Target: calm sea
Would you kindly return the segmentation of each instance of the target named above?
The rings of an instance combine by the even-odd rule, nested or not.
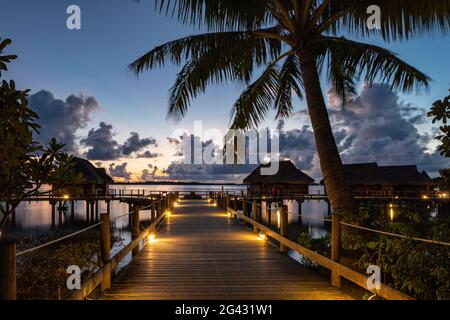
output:
[[[92,222],[86,218],[85,201],[79,201],[75,203],[73,217],[70,212],[70,207],[62,214],[56,214],[55,220],[52,219],[51,208],[50,203],[43,201],[37,202],[24,202],[17,207],[15,221],[10,221],[5,231],[9,232],[30,234],[31,233],[42,233],[59,228],[83,226],[87,225]],[[327,213],[327,207],[325,202],[321,201],[305,201],[302,205],[302,218],[298,218],[298,205],[296,201],[287,201],[289,216],[289,224],[296,224],[300,221],[303,226],[308,226],[313,236],[319,236],[323,234],[323,221],[317,220],[326,217]],[[239,192],[246,191],[246,186],[240,185],[135,185],[113,185],[111,189],[141,192],[144,190],[147,192],[152,191],[210,191],[231,190]],[[117,217],[127,213],[128,209],[128,205],[117,201],[111,201],[111,218]],[[310,193],[314,194],[323,193],[323,188],[319,186],[310,186]],[[106,212],[106,203],[99,201],[99,212]],[[143,211],[140,216],[142,220],[150,219],[148,211]],[[119,219],[118,223],[128,224],[128,219]],[[265,205],[263,202],[263,218],[266,214]]]

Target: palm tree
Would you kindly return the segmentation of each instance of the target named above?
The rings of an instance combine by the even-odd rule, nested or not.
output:
[[[338,34],[362,38],[377,34],[386,41],[409,38],[416,35],[433,33],[443,35],[450,29],[450,0],[210,0],[156,0],[156,10],[175,16],[182,23],[206,29],[208,33],[190,36],[163,44],[146,53],[129,66],[137,76],[146,70],[162,66],[169,61],[177,65],[183,65],[170,92],[169,114],[180,117],[185,114],[193,98],[206,91],[208,85],[221,83],[225,81],[242,81],[248,85],[233,106],[231,128],[244,129],[258,126],[272,108],[276,110],[276,118],[289,116],[293,111],[292,96],[306,100],[314,134],[321,167],[330,202],[335,212],[356,212],[350,189],[344,177],[341,161],[333,135],[321,87],[320,78],[322,71],[326,72],[329,82],[343,99],[344,103],[355,96],[358,82],[363,81],[370,85],[376,81],[389,85],[392,90],[401,90],[405,92],[427,88],[430,79],[423,73],[400,59],[393,53],[381,47],[348,39]],[[381,10],[381,30],[371,30],[366,26],[368,17],[367,8],[372,5],[378,5]],[[252,81],[255,72],[259,76]]]

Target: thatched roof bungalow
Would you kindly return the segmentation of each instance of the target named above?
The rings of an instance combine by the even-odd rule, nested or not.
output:
[[[248,194],[254,196],[278,196],[299,195],[308,194],[308,186],[314,182],[314,179],[310,177],[297,168],[291,161],[279,161],[279,168],[277,173],[273,175],[261,175],[261,168],[270,167],[271,163],[261,165],[246,177],[243,182],[248,185]]]
[[[345,176],[352,189],[354,196],[392,196],[407,197],[434,196],[434,191],[435,183],[428,175],[425,171],[419,172],[416,165],[384,166],[380,166],[376,163],[362,163],[358,164],[344,164],[343,167]]]
[[[75,164],[73,170],[77,173],[81,173],[84,178],[84,182],[78,185],[64,186],[53,185],[53,189],[56,189],[56,194],[60,196],[64,195],[79,196],[83,196],[87,197],[96,195],[98,196],[102,196],[107,194],[109,188],[109,184],[114,183],[114,181],[107,173],[105,168],[99,168],[95,167],[92,163],[85,159],[74,157]]]

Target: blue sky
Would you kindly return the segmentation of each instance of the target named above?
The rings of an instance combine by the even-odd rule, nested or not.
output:
[[[77,131],[77,136],[84,138],[90,129],[98,127],[101,120],[113,126],[116,140],[123,143],[132,131],[138,132],[141,137],[155,137],[159,143],[158,151],[165,154],[158,162],[160,168],[170,164],[171,147],[165,141],[174,129],[181,127],[191,129],[195,120],[203,120],[204,127],[224,130],[228,124],[231,106],[243,88],[241,84],[231,84],[210,88],[207,93],[195,100],[186,118],[177,123],[166,119],[168,91],[172,84],[178,68],[171,66],[145,74],[137,79],[127,71],[127,65],[140,55],[161,43],[199,31],[180,25],[175,19],[167,18],[154,12],[153,1],[109,0],[79,0],[75,1],[57,0],[2,0],[0,15],[0,37],[14,40],[8,51],[19,55],[19,59],[12,63],[6,76],[15,80],[20,88],[30,88],[32,93],[48,89],[56,98],[65,100],[68,95],[83,93],[89,96],[94,96],[101,108],[91,114],[91,119],[84,128]],[[397,53],[406,61],[422,70],[433,79],[430,92],[422,95],[400,95],[401,100],[427,109],[432,102],[443,97],[450,86],[448,55],[450,48],[449,38],[439,39],[425,37],[406,42],[388,44],[384,46]],[[69,31],[66,27],[66,8],[73,3],[81,7],[82,30]],[[137,171],[146,167],[147,159],[125,159],[129,164],[128,168]],[[286,129],[301,127],[297,120],[287,120]],[[431,126],[427,123],[417,125],[422,133],[429,131]],[[382,44],[379,40],[370,40],[371,43]],[[304,103],[299,103],[298,109],[304,109]],[[265,125],[276,125],[272,120]],[[325,82],[324,91],[328,88]]]

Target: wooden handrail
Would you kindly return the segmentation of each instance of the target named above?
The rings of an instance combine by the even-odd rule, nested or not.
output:
[[[295,242],[288,239],[262,224],[246,216],[242,213],[231,208],[227,208],[229,212],[257,228],[265,233],[269,236],[277,241],[281,244],[291,249],[315,262],[331,271],[336,273],[340,276],[345,278],[363,288],[385,299],[392,300],[415,300],[414,298],[408,295],[390,287],[384,284],[381,284],[380,289],[369,289],[367,286],[367,276],[356,271],[342,264],[311,250],[304,247]]]
[[[89,276],[87,280],[83,282],[82,287],[71,295],[67,300],[83,300],[97,288],[102,282],[105,277],[109,276],[109,273],[113,271],[126,256],[136,248],[139,246],[140,242],[152,232],[158,230],[160,225],[166,217],[166,212],[164,212],[148,227],[136,238],[134,239],[119,252],[108,262],[103,265],[97,272]]]

